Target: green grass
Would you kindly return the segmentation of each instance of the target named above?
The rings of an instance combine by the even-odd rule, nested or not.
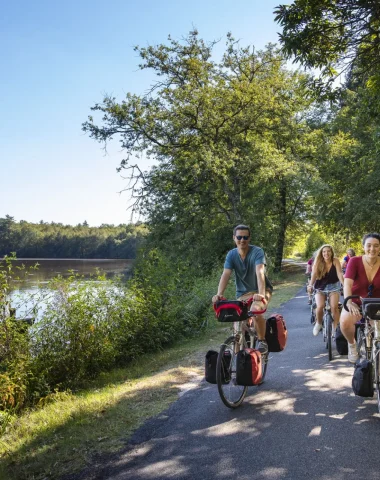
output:
[[[118,451],[125,446],[132,433],[149,418],[159,414],[177,399],[180,387],[188,381],[197,378],[202,379],[205,352],[211,348],[217,348],[230,328],[216,322],[210,309],[209,327],[197,337],[188,339],[164,351],[147,355],[127,368],[114,370],[103,374],[84,390],[78,393],[59,393],[50,397],[38,408],[27,412],[9,422],[0,438],[0,480],[38,480],[56,478],[76,471],[92,464],[94,456]],[[271,311],[292,297],[304,283],[305,276],[301,273],[286,272],[275,280],[275,291],[270,304]]]

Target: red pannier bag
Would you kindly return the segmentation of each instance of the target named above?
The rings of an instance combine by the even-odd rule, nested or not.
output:
[[[242,321],[248,319],[248,314],[249,308],[252,303],[252,299],[251,297],[248,301],[221,300],[215,303],[213,307],[218,321],[221,322],[229,322]]]
[[[288,333],[285,321],[282,315],[275,313],[270,317],[266,321],[266,331],[265,338],[268,345],[269,352],[279,352],[285,349],[287,341]]]
[[[252,386],[260,384],[262,380],[262,359],[260,351],[251,348],[247,348],[238,352],[236,359],[236,383],[239,385],[248,386]]]

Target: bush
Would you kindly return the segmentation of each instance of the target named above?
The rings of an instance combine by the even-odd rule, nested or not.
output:
[[[212,312],[211,299],[216,290],[217,280],[215,275],[205,278],[190,278],[185,264],[174,264],[159,250],[153,249],[145,254],[137,264],[134,276],[127,285],[104,280],[81,282],[81,278],[76,276],[65,279],[58,277],[47,286],[50,298],[40,318],[30,328],[21,330],[11,318],[3,320],[0,324],[0,410],[16,409],[42,402],[63,391],[80,387],[84,382],[111,368],[126,364],[146,352],[160,349],[182,337],[197,333],[207,325],[207,319]]]

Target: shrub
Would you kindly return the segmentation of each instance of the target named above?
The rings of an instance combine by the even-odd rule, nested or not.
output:
[[[217,280],[209,278],[191,278],[185,264],[174,264],[159,250],[153,249],[143,256],[136,267],[135,274],[127,285],[104,280],[82,282],[81,277],[75,276],[65,279],[58,277],[49,284],[44,298],[47,304],[38,320],[28,329],[21,329],[12,318],[3,319],[0,324],[0,410],[16,410],[28,405],[42,404],[63,391],[80,387],[85,381],[111,368],[126,364],[146,352],[163,348],[177,339],[197,332],[207,324],[206,320],[211,312],[211,296],[215,292]],[[47,302],[47,291],[51,297]]]

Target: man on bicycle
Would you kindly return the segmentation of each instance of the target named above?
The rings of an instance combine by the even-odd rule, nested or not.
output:
[[[258,348],[262,354],[268,353],[268,346],[265,340],[265,335],[266,325],[263,313],[267,310],[267,306],[272,294],[273,288],[265,274],[266,259],[263,249],[249,243],[251,238],[250,229],[247,225],[237,225],[233,231],[233,240],[237,248],[230,250],[227,254],[222,275],[220,279],[217,294],[213,296],[212,302],[215,303],[222,298],[233,270],[235,274],[236,292],[236,296],[238,300],[246,300],[253,297],[253,302],[250,308],[254,312],[263,312],[255,315],[254,320],[259,341]]]

